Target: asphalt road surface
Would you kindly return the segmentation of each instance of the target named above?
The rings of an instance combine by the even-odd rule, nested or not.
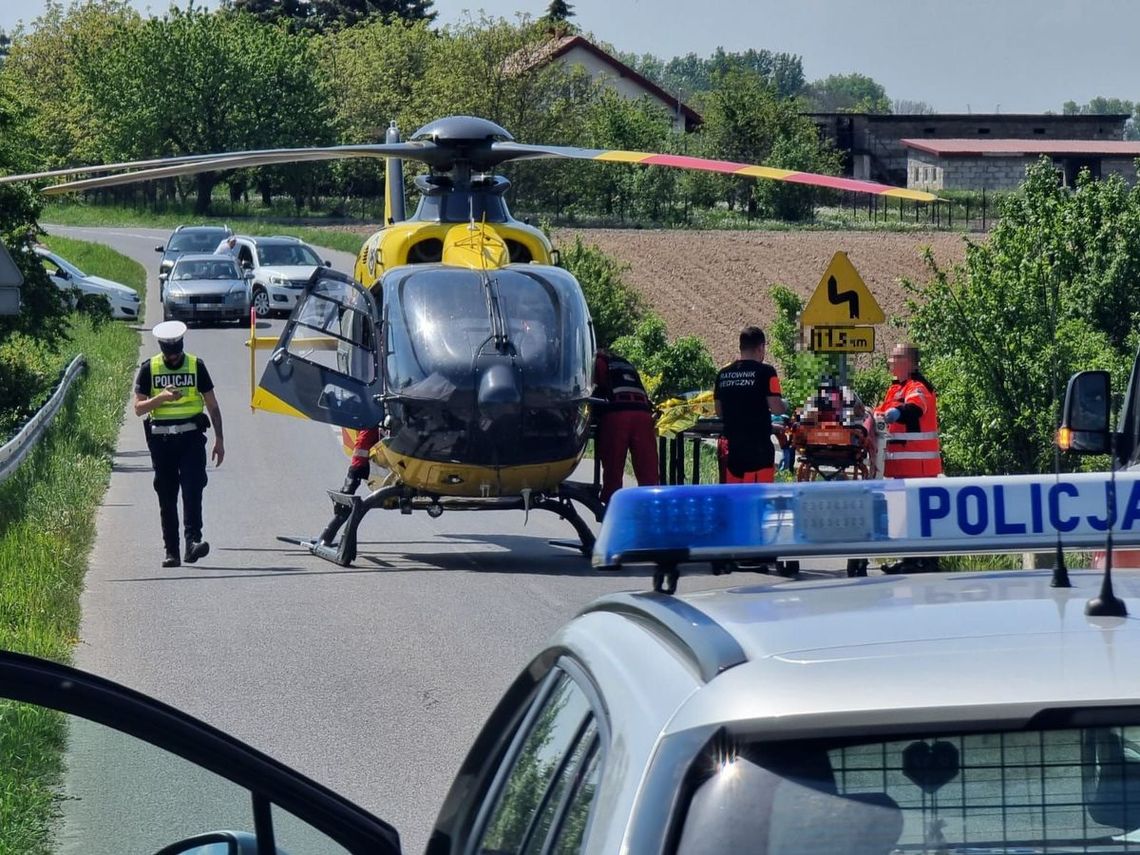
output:
[[[125,415],[108,492],[99,514],[84,598],[76,665],[157,697],[233,734],[338,791],[399,828],[406,852],[421,852],[444,795],[475,734],[506,686],[555,630],[587,602],[608,591],[649,588],[649,569],[602,575],[576,553],[547,542],[574,537],[571,528],[552,514],[511,512],[445,513],[438,519],[376,510],[363,520],[357,566],[343,569],[275,539],[277,535],[314,535],[331,515],[325,489],[340,487],[347,463],[331,427],[249,410],[248,329],[191,328],[186,347],[207,362],[224,416],[226,460],[211,470],[205,497],[205,534],[213,551],[199,563],[164,571],[157,505],[141,423],[128,406],[132,390],[122,389]],[[157,351],[148,329],[160,319],[155,246],[165,242],[169,230],[48,227],[51,233],[105,243],[145,265],[149,282],[139,360]],[[748,583],[761,576],[683,578],[684,590]],[[351,255],[328,251],[334,267],[351,273]],[[278,319],[258,330],[262,336],[281,329]]]

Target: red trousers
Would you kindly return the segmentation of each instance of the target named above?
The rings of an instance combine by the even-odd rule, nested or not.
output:
[[[618,410],[602,414],[597,435],[597,453],[602,465],[602,478],[601,501],[607,504],[613,493],[622,487],[626,455],[630,453],[637,483],[642,486],[658,484],[658,467],[657,438],[651,413],[643,410]]]

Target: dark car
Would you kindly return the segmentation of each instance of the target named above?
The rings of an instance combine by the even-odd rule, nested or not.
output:
[[[233,233],[228,226],[198,226],[180,225],[172,233],[166,244],[157,246],[154,251],[162,253],[160,263],[159,274],[168,273],[178,258],[185,253],[201,253],[212,254],[222,240]]]

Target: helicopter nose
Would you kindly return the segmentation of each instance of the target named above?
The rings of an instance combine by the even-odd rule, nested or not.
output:
[[[499,362],[486,366],[480,376],[477,393],[477,402],[479,410],[491,416],[521,402],[521,395],[515,372],[509,363]]]

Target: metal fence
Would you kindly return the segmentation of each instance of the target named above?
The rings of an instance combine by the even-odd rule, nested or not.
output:
[[[0,483],[6,480],[18,467],[42,436],[63,403],[72,382],[86,366],[85,357],[81,354],[76,356],[64,372],[58,385],[51,397],[44,405],[7,444],[0,446]]]
[[[839,220],[885,226],[896,225],[969,232],[986,232],[995,225],[1000,214],[997,195],[985,192],[941,199],[929,203],[887,198],[864,193],[844,192],[838,194],[838,205],[818,206],[813,210],[816,221]]]

